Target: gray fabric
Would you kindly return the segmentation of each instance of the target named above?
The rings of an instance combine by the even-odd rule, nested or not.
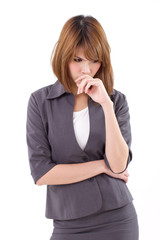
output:
[[[139,240],[139,227],[137,215],[135,208],[132,202],[120,208],[108,211],[99,211],[86,217],[81,218],[72,220],[53,220],[53,226],[54,226],[52,235],[50,239],[51,240],[107,240]]]
[[[29,99],[27,113],[26,133],[28,149],[29,162],[32,176],[35,183],[42,176],[57,164],[83,163],[87,161],[92,161],[100,159],[105,159],[107,165],[109,165],[105,154],[105,124],[104,113],[101,105],[96,103],[89,97],[88,103],[90,122],[90,132],[88,141],[84,150],[81,149],[76,139],[74,131],[73,122],[74,94],[67,92],[58,80],[53,84],[42,88],[32,93]],[[133,200],[133,198],[125,182],[119,179],[113,178],[104,173],[86,180],[72,184],[58,185],[47,185],[46,211],[45,215],[47,218],[63,220],[79,218],[94,213],[100,209],[108,210],[123,206]],[[132,153],[130,148],[131,144],[131,134],[129,109],[127,103],[126,96],[118,90],[114,89],[111,96],[114,106],[115,113],[123,136],[129,148],[128,165],[132,159]]]

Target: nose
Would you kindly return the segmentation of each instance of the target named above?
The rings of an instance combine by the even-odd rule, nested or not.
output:
[[[88,61],[84,61],[82,67],[82,73],[85,74],[89,74],[90,72],[90,66]]]

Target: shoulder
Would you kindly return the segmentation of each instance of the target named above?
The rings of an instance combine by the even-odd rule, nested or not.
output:
[[[40,112],[41,114],[44,113],[45,115],[47,100],[47,96],[49,96],[50,92],[57,92],[56,82],[53,84],[51,84],[40,88],[32,92],[31,92],[28,102],[28,110],[29,114],[35,112]]]
[[[114,105],[115,110],[118,110],[116,109],[123,107],[121,106],[127,105],[127,102],[126,95],[120,91],[116,89],[113,89],[112,93],[111,93],[110,97]]]
[[[35,97],[37,100],[38,101],[43,101],[56,98],[59,97],[65,93],[66,93],[66,91],[64,87],[59,81],[58,79],[54,84],[51,84],[41,88],[31,93],[31,95]]]
[[[41,100],[39,99],[43,100],[46,99],[46,98],[48,95],[52,87],[53,89],[55,84],[56,83],[52,84],[51,84],[40,88],[32,92],[31,95],[32,96],[37,100]]]
[[[115,101],[126,98],[126,95],[120,91],[114,88],[111,94],[111,100],[115,102]]]

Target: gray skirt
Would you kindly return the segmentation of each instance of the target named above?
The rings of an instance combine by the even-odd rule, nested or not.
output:
[[[139,229],[137,215],[133,202],[131,202],[123,207],[112,210],[106,211],[99,211],[95,213],[88,216],[76,219],[66,220],[53,220],[53,226],[54,226],[52,235],[50,240],[139,240]]]

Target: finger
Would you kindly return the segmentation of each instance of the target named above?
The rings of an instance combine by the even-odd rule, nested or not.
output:
[[[85,90],[86,84],[88,84],[90,81],[92,84],[92,86],[95,81],[89,78],[87,78],[85,79],[80,83],[79,88],[79,92],[81,93]]]
[[[83,80],[82,81],[79,86],[79,93],[82,93],[84,90],[84,88],[88,81],[88,84],[90,82],[91,83],[90,86],[93,85],[98,87],[100,85],[100,81],[98,80],[96,80],[92,78],[90,76],[85,79]]]
[[[85,90],[84,87],[88,86],[86,84],[86,81],[88,85],[89,83],[91,87],[91,85],[96,86],[98,87],[100,84],[99,80],[94,80],[93,78],[93,80],[88,78],[88,79],[83,80],[85,81],[84,86],[82,83],[82,90]],[[86,86],[85,86],[85,85],[86,85]]]
[[[129,174],[127,170],[125,174],[127,176],[129,176]]]
[[[82,80],[79,86],[79,93],[82,93],[84,90],[85,86],[87,83],[88,78],[84,78],[86,79],[83,79],[83,82]]]
[[[84,90],[85,94],[86,93],[89,91],[87,90],[91,90],[93,85],[92,84],[90,81],[86,86]]]
[[[78,80],[78,79],[75,81],[78,88],[77,94],[81,93],[82,85],[83,82],[84,85],[84,81],[82,82],[82,80]]]
[[[126,184],[128,182],[128,178],[126,178],[125,180]]]
[[[88,75],[83,75],[81,76],[74,81],[77,82],[82,80],[86,78],[87,77],[91,77]]]
[[[124,177],[124,180],[127,184],[128,181],[128,177]]]
[[[125,170],[123,174],[126,176],[129,176],[128,170]]]

